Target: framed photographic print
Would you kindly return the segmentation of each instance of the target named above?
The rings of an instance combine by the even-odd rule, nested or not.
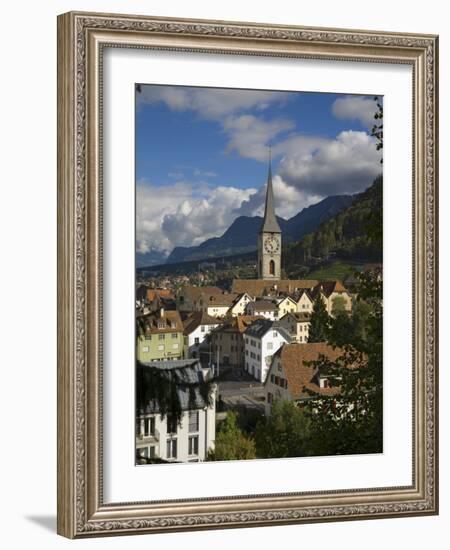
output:
[[[93,536],[436,514],[438,510],[437,455],[437,36],[71,12],[58,17],[58,314],[58,533],[71,538]]]

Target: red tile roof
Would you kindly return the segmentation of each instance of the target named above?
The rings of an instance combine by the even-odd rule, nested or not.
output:
[[[318,381],[318,369],[313,366],[309,366],[304,363],[318,360],[321,354],[333,361],[344,353],[341,348],[335,348],[325,343],[311,343],[303,344],[293,343],[291,344],[285,344],[275,355],[274,361],[279,359],[282,365],[283,371],[288,383],[288,390],[295,399],[307,398],[311,395],[305,390],[309,390],[320,395],[334,395],[340,392],[338,387],[326,388],[320,388]],[[267,380],[271,379],[268,375]]]

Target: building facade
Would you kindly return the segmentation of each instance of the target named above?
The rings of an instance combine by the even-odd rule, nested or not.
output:
[[[162,308],[156,313],[152,313],[142,316],[137,319],[137,342],[136,357],[138,361],[145,362],[168,360],[178,359],[182,359],[184,354],[184,340],[183,333],[184,327],[178,311],[166,311]]]
[[[177,393],[182,409],[180,421],[170,414],[163,415],[158,411],[159,405],[154,400],[139,404],[136,419],[136,458],[138,462],[143,461],[160,460],[170,462],[197,462],[206,460],[209,451],[214,450],[215,434],[215,407],[217,388],[212,383],[209,397],[209,401],[205,401],[197,387],[194,387],[195,396],[192,401],[182,386],[177,389]],[[209,372],[202,368],[198,360],[183,360],[179,361],[167,361],[156,367],[151,364],[141,365],[140,369],[157,368],[168,375],[175,370],[179,371],[183,380],[206,382],[209,376]]]
[[[245,370],[258,381],[264,383],[271,364],[273,354],[277,352],[280,347],[287,343],[290,343],[292,339],[286,329],[275,323],[266,319],[253,322],[244,333],[245,359]]]
[[[213,330],[219,326],[219,321],[215,318],[210,316],[206,313],[202,312],[194,312],[187,317],[184,322],[184,345],[185,347],[184,358],[198,358],[199,354],[200,346],[204,343],[205,339]]]
[[[293,313],[289,312],[279,320],[279,324],[287,330],[295,342],[300,343],[307,343],[308,341],[310,321],[311,313],[301,313],[295,312]]]
[[[262,317],[246,315],[241,315],[230,319],[215,329],[211,333],[212,350],[211,357],[211,362],[218,368],[230,366],[240,368],[245,367],[245,356],[244,333],[247,328],[253,323]]]

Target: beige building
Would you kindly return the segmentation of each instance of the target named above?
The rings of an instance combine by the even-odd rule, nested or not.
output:
[[[177,295],[176,304],[178,311],[183,312],[201,311],[201,306],[200,304],[204,294],[209,296],[218,294],[219,296],[223,292],[220,288],[213,286],[199,286],[188,285],[181,287]]]
[[[311,313],[301,312],[303,313],[295,312],[289,312],[279,320],[279,324],[285,328],[291,335],[297,343],[307,343],[308,339],[310,320]]]
[[[349,312],[352,310],[352,298],[350,294],[340,281],[325,281],[318,284],[314,290],[314,294],[320,292],[328,313],[332,315],[336,306],[342,304],[345,310]]]
[[[229,311],[237,297],[237,294],[225,293],[216,294],[218,293],[207,294],[209,293],[203,293],[199,300],[199,307],[201,311],[212,317],[220,319],[225,317],[229,312]]]
[[[313,306],[313,299],[310,291],[303,288],[297,295],[296,303],[297,305],[296,311],[300,313],[308,313],[312,312]]]
[[[224,366],[245,367],[244,342],[244,333],[247,328],[260,317],[245,315],[231,318],[222,325],[218,327],[211,332],[212,352],[212,361],[215,365]]]
[[[278,301],[278,319],[280,319],[290,312],[296,312],[297,310],[297,303],[293,298],[289,296],[281,297]]]

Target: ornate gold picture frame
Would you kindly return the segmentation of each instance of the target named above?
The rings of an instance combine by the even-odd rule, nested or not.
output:
[[[69,538],[201,529],[213,529],[438,514],[438,508],[437,259],[438,36],[258,24],[71,12],[58,17],[58,533]],[[229,54],[351,62],[404,64],[412,67],[413,89],[412,121],[413,131],[412,171],[413,177],[411,189],[405,190],[406,199],[412,201],[413,269],[413,335],[411,349],[404,352],[412,355],[413,372],[412,463],[412,485],[404,486],[278,493],[269,495],[261,481],[261,494],[253,495],[166,500],[152,500],[151,490],[145,502],[105,502],[103,467],[103,296],[103,194],[102,115],[103,55],[105,48],[132,48],[225,55]]]

